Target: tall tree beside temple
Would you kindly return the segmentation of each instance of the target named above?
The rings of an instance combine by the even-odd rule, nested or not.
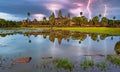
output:
[[[49,18],[49,22],[51,25],[51,29],[55,23],[55,14],[53,12],[52,14]]]
[[[46,17],[43,17],[43,23],[46,24],[47,24],[47,22]]]

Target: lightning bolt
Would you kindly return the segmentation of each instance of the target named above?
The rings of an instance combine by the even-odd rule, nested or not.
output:
[[[53,12],[54,12],[54,13],[56,17],[56,11],[60,10],[60,9],[64,7],[60,4],[52,3],[49,4],[45,4],[45,7],[49,10]]]
[[[92,2],[92,0],[88,0],[87,6],[86,10],[87,9],[89,15],[89,19],[93,18],[91,16],[91,14],[92,14],[90,9],[90,5]]]
[[[104,6],[105,8],[103,16],[106,17],[108,8],[106,4]]]
[[[54,12],[56,18],[56,10],[53,9],[55,8],[51,8],[52,10],[50,11]]]

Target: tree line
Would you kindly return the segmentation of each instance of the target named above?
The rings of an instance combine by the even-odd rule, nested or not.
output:
[[[79,17],[75,16],[74,17],[70,17],[70,13],[69,13],[65,16],[62,15],[62,11],[60,10],[59,9],[58,16],[57,18],[56,18],[54,13],[53,13],[50,15],[48,21],[46,17],[42,17],[44,18],[40,21],[37,21],[37,19],[34,19],[32,22],[30,19],[30,15],[31,15],[29,11],[27,14],[27,19],[22,21],[16,22],[18,21],[7,21],[3,19],[0,19],[0,27],[13,27],[28,26],[44,26],[51,27],[51,28],[55,26],[58,27],[56,26],[65,27],[75,27],[73,26],[82,27],[120,27],[120,20],[116,20],[116,17],[115,16],[111,19],[108,18],[103,16],[100,14],[97,16],[96,16],[89,20],[87,17],[83,16],[83,12],[80,12],[80,16]]]
[[[0,28],[9,27],[19,27],[23,24],[22,23],[21,21],[11,21],[3,19],[0,19]]]

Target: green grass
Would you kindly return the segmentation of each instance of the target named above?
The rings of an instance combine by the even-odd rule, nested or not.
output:
[[[106,61],[100,61],[102,62],[98,62],[97,61],[96,66],[102,70],[106,70],[107,66],[107,65]]]
[[[67,59],[57,59],[56,62],[56,67],[61,68],[68,69],[72,70],[74,66],[74,64]]]
[[[81,63],[80,65],[81,69],[86,70],[89,68],[97,66],[95,67],[99,67],[98,68],[105,71],[107,67],[107,65],[106,60],[100,61],[102,62],[97,62],[95,63],[93,59],[89,60],[85,58]]]
[[[107,34],[116,35],[120,35],[120,28],[114,28],[100,27],[70,27],[60,28],[56,27],[52,29],[59,30],[65,30],[76,31],[83,32],[96,33],[100,33]]]
[[[81,61],[80,67],[85,70],[89,68],[89,67],[93,67],[94,66],[94,62],[91,58],[91,60],[87,60],[86,57],[82,63]]]
[[[53,27],[52,30],[63,30],[76,31],[83,32],[94,33],[98,33],[99,34],[100,33],[114,35],[120,35],[120,28],[116,28],[102,27]],[[42,30],[40,29],[45,30],[51,30],[51,27],[20,27],[16,28],[12,27],[14,28],[0,28],[3,29],[7,29],[7,30],[11,29],[20,30],[25,30],[23,29],[27,30],[25,29],[30,30]]]
[[[108,55],[107,58],[110,62],[116,65],[120,66],[120,57],[116,56],[114,56]]]

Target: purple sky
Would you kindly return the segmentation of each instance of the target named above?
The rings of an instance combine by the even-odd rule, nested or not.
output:
[[[120,0],[90,0],[90,4],[88,6],[89,0],[0,0],[0,18],[2,18],[8,20],[17,20],[17,21],[25,19],[27,16],[27,12],[30,12],[31,14],[31,19],[36,18],[39,20],[43,19],[41,18],[45,16],[48,18],[52,12],[54,12],[57,18],[57,14],[59,10],[62,10],[63,15],[65,15],[69,12],[71,15],[72,16],[79,16],[79,13],[82,11],[85,16],[90,19],[90,17],[93,17],[97,15],[102,14],[102,16],[105,16],[111,19],[114,17],[112,16],[116,16],[117,19],[120,19]]]

